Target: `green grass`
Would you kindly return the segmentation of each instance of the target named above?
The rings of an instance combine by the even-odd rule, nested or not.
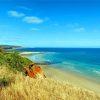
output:
[[[3,51],[3,49],[1,49],[0,54],[0,65],[3,65],[10,68],[11,69],[17,71],[22,71],[23,69],[23,67],[25,67],[31,64],[33,62],[28,59],[19,55],[17,52],[14,52],[10,53],[12,52],[8,53],[8,51]]]

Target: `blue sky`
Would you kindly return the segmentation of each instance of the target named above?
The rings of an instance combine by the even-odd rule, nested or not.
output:
[[[0,0],[0,44],[18,45],[32,47],[100,47],[100,1],[98,0],[49,0]]]

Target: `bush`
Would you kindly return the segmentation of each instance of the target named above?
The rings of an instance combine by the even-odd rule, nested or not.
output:
[[[5,57],[7,63],[7,67],[8,66],[12,69],[19,71],[22,71],[24,69],[22,68],[29,65],[33,62],[28,59],[24,57],[22,57],[18,54],[17,53],[13,53],[11,54],[7,54]]]
[[[19,55],[19,54],[15,52],[13,53],[14,52],[10,53],[4,53],[0,52],[0,65],[4,65],[4,66],[8,67],[14,71],[18,70],[16,71],[22,71],[23,69],[23,67],[25,67],[31,64],[33,64],[31,63],[33,62],[28,59]]]

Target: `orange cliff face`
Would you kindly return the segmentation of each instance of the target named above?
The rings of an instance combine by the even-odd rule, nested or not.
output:
[[[42,78],[46,78],[46,77],[43,71],[39,65],[35,64],[31,64],[31,66],[30,64],[28,68],[25,67],[24,70],[25,74],[30,77],[33,78],[40,77],[41,75]]]

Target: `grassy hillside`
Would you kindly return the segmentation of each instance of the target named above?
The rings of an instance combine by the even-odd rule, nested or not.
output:
[[[11,70],[10,73],[8,77],[9,77],[12,82],[12,83],[4,88],[1,89],[0,94],[0,100],[100,100],[100,97],[96,96],[93,92],[90,92],[86,90],[76,87],[73,86],[68,83],[60,82],[49,78],[43,79],[39,78],[41,79],[34,79],[27,76],[27,77],[20,73],[14,74]],[[0,73],[2,70],[6,76],[9,72],[9,70],[8,69],[3,67],[1,71],[0,69]],[[1,76],[1,73],[0,74]]]

